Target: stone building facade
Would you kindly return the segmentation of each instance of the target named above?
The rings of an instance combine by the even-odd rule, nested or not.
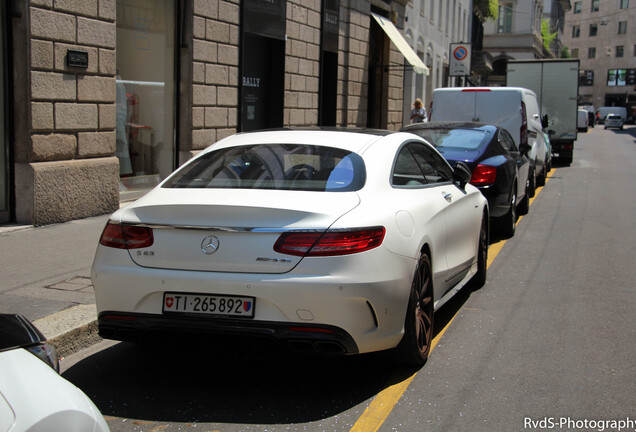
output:
[[[171,171],[216,141],[234,133],[249,130],[254,119],[266,127],[313,126],[375,127],[397,129],[403,125],[404,56],[373,21],[372,12],[389,18],[404,15],[404,1],[335,0],[30,0],[7,3],[2,20],[7,62],[4,69],[6,118],[4,179],[6,208],[1,221],[40,225],[66,221],[115,211],[124,197],[134,198],[166,177]],[[258,19],[262,15],[272,26],[259,30]],[[249,75],[247,65],[259,56],[266,56],[250,67],[257,71]],[[272,89],[256,88],[267,81],[274,81]],[[335,25],[331,36],[327,26]],[[258,51],[265,46],[267,54]]]

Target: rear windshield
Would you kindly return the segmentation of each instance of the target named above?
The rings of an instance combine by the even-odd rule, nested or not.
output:
[[[621,119],[621,116],[617,115],[608,115],[607,117],[610,119]]]
[[[272,189],[345,192],[359,190],[364,185],[366,177],[364,162],[359,155],[342,149],[320,146],[297,144],[261,144],[226,148],[211,152],[204,155],[178,171],[162,186],[166,188]]]
[[[488,142],[491,136],[490,132],[482,130],[466,129],[421,129],[408,132],[414,133],[422,137],[438,148],[469,150],[476,150],[480,148]]]

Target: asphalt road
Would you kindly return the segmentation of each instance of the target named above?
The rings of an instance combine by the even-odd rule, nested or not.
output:
[[[183,341],[165,340],[143,347],[107,341],[62,360],[63,376],[84,390],[106,416],[112,431],[435,431],[620,430],[636,430],[636,308],[634,248],[636,239],[636,127],[617,132],[599,127],[579,136],[571,167],[555,166],[547,183],[532,202],[530,212],[519,221],[515,238],[493,244],[490,251],[498,253],[489,268],[487,284],[477,292],[465,292],[435,314],[438,340],[426,365],[418,371],[397,369],[380,356],[372,355],[335,360],[287,358],[258,346],[238,347],[202,340],[184,346]],[[238,352],[227,355],[228,347]]]

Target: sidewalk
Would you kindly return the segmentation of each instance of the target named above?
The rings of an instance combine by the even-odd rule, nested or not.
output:
[[[100,340],[97,334],[95,299],[90,277],[90,270],[98,242],[109,215],[95,217],[39,227],[12,225],[0,226],[0,295],[0,313],[10,313],[21,314],[33,322],[55,347],[61,357],[67,356]]]

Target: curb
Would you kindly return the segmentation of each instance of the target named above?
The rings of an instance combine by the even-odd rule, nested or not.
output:
[[[38,320],[34,321],[34,325],[43,333],[47,340],[57,351],[58,357],[62,358],[70,355],[101,341],[102,339],[98,334],[96,306],[94,304],[86,305],[81,304],[64,310]]]

